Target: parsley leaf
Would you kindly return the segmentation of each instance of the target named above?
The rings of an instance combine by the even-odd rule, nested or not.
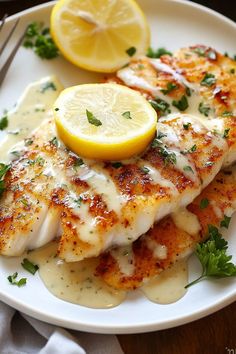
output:
[[[130,111],[125,111],[127,112],[122,113],[122,116],[127,119],[132,119]]]
[[[24,258],[22,264],[21,262],[22,267],[30,273],[34,275],[37,271],[39,269],[38,265],[32,263],[26,258]]]
[[[124,165],[120,162],[114,162],[111,164],[113,168],[114,167],[116,169],[117,169],[123,166]]]
[[[176,158],[176,154],[168,149],[160,139],[159,134],[153,141],[151,145],[152,148],[157,148],[160,155],[164,161],[165,166],[166,165],[169,163],[176,164],[177,160]],[[160,136],[162,137],[166,136],[164,135]]]
[[[43,28],[43,23],[33,22],[32,23],[28,25],[25,36],[25,41],[24,39],[23,46],[26,48],[31,48],[37,55],[43,59],[51,59],[56,57],[59,55],[59,51],[52,38],[51,39],[49,28]]]
[[[7,128],[8,124],[8,118],[6,114],[5,116],[3,116],[0,120],[0,130],[5,130],[3,129]]]
[[[181,99],[178,101],[174,100],[172,103],[172,105],[179,109],[181,111],[185,111],[189,106],[187,98],[184,94]]]
[[[187,165],[183,167],[183,170],[186,172],[190,172],[194,173],[194,172],[191,166]]]
[[[154,48],[149,47],[147,51],[146,55],[151,58],[159,58],[163,55],[168,55],[172,56],[172,53],[164,48],[164,47],[159,48],[156,50],[152,49]]]
[[[200,113],[207,117],[209,116],[209,113],[211,109],[209,105],[204,105],[204,104],[202,101],[199,105],[198,109]]]
[[[97,126],[97,127],[102,125],[102,122],[94,116],[92,112],[91,112],[86,109],[86,113],[88,121],[91,124]]]
[[[7,278],[9,282],[13,285],[18,285],[16,286],[20,287],[26,284],[27,280],[26,278],[22,278],[19,280],[17,280],[18,274],[16,271],[14,274],[8,276]]]
[[[209,204],[209,200],[207,198],[203,198],[200,202],[200,209],[205,209]]]
[[[224,228],[228,229],[231,219],[231,217],[229,217],[225,215],[224,214],[224,219],[221,221],[220,226],[222,227],[226,227]]]
[[[144,174],[148,174],[150,172],[149,168],[148,168],[144,166],[143,165],[140,169]]]
[[[131,57],[135,54],[137,50],[136,49],[136,48],[132,46],[133,47],[128,48],[126,51],[127,54]]]
[[[225,129],[223,134],[223,138],[228,138],[229,134],[230,128],[226,128],[228,129]]]
[[[8,165],[1,163],[0,164],[0,198],[3,193],[5,189],[5,187],[4,178],[6,173],[10,168],[10,164]]]
[[[171,113],[171,110],[169,109],[170,105],[165,101],[161,99],[157,98],[154,100],[149,100],[149,102],[156,111],[160,111],[161,114],[165,115]]]
[[[166,95],[171,92],[178,87],[177,85],[171,82],[168,82],[167,85],[166,89],[161,89],[160,91],[165,95]]]
[[[221,116],[224,117],[228,117],[233,116],[233,112],[231,111],[224,111]]]
[[[188,130],[191,125],[191,124],[189,121],[188,123],[184,123],[183,126],[184,129],[187,130]]]
[[[224,239],[220,233],[217,227],[212,225],[208,225],[208,232],[207,236],[208,240],[206,242],[198,244],[196,248],[196,254],[202,266],[202,275],[184,287],[187,288],[191,286],[208,277],[227,277],[236,276],[236,265],[230,262],[233,256],[228,256],[226,253],[228,247],[228,243]]]
[[[202,86],[206,86],[210,87],[216,83],[216,80],[215,75],[214,75],[210,73],[206,73],[204,77],[200,83]]]
[[[59,147],[59,143],[57,137],[53,137],[55,138],[52,138],[49,142],[53,145],[57,147]]]
[[[43,93],[48,90],[51,89],[52,91],[56,91],[57,89],[54,83],[52,82],[47,82],[43,84],[40,90],[41,93]]]

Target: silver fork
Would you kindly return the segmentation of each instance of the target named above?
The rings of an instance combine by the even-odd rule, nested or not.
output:
[[[2,83],[13,60],[17,51],[20,46],[25,35],[25,30],[18,40],[14,47],[11,51],[6,59],[0,68],[0,87]],[[1,47],[0,48],[0,55],[2,54],[4,50],[11,38],[18,24],[19,20],[20,19],[17,19],[12,27],[10,31],[7,35]],[[4,27],[5,21],[8,15],[6,13],[0,21],[0,33],[2,29]]]

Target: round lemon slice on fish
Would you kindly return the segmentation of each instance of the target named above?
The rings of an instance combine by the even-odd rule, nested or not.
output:
[[[81,156],[93,159],[108,160],[117,160],[126,159],[142,152],[152,140],[156,131],[157,117],[156,112],[140,93],[124,86],[116,84],[84,84],[65,89],[59,96],[54,105],[54,114],[58,135],[69,149]]]
[[[76,65],[89,70],[100,72],[113,72],[129,62],[129,56],[145,54],[150,42],[150,33],[146,18],[143,12],[134,0],[118,0],[114,1],[108,0],[61,0],[57,2],[52,11],[51,18],[51,34],[55,42],[64,56],[70,61]]]

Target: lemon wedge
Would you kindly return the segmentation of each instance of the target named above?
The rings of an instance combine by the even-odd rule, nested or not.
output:
[[[60,0],[54,7],[51,14],[51,34],[55,42],[64,56],[70,61],[76,65],[89,70],[100,72],[114,72],[128,62],[130,56],[136,55],[145,54],[150,42],[150,31],[144,14],[134,0],[117,0],[113,1],[109,0]]]
[[[58,135],[69,149],[81,156],[93,159],[108,160],[119,160],[129,158],[143,151],[153,138],[156,130],[157,118],[156,112],[140,93],[124,86],[116,84],[84,84],[65,89],[59,96],[54,105],[54,114]]]

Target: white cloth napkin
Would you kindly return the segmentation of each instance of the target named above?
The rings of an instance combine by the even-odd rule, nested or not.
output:
[[[86,333],[74,331],[70,331],[51,325],[42,322],[34,319],[24,314],[16,312],[13,308],[1,302],[0,303],[0,353],[3,354],[82,354],[124,354],[115,335],[106,335]]]

